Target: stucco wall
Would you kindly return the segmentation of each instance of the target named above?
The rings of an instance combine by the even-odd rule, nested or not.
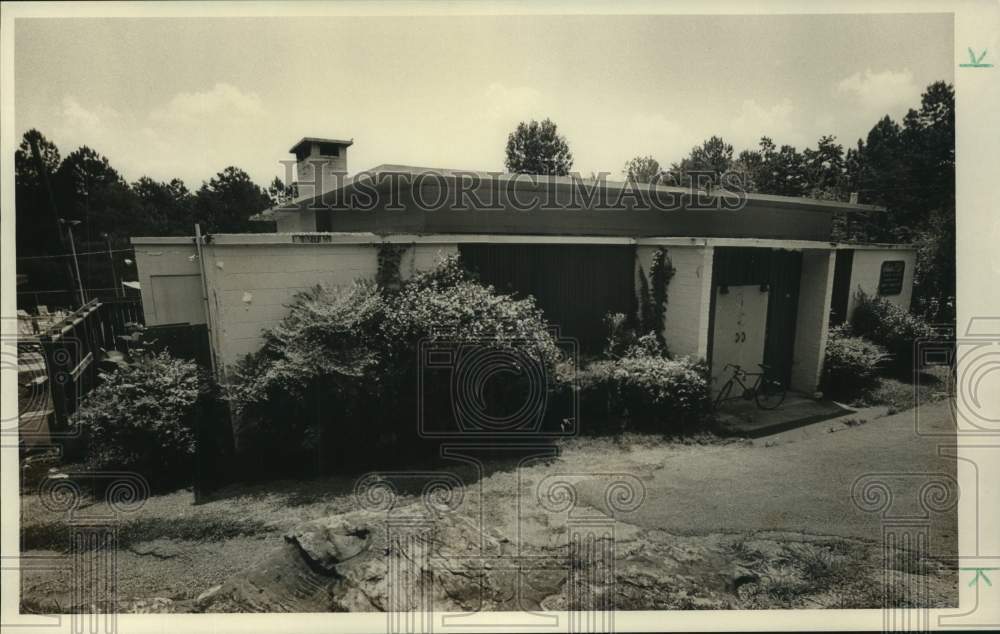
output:
[[[671,354],[678,356],[688,356],[703,359],[707,357],[713,248],[704,246],[664,246],[675,269],[675,274],[669,284],[667,291],[668,302],[664,320],[664,337]],[[639,244],[636,255],[637,261],[635,286],[637,295],[640,289],[638,274],[640,266],[648,281],[653,255],[660,246]]]
[[[854,248],[850,287],[846,314],[851,315],[856,305],[856,294],[859,289],[870,295],[877,295],[882,262],[891,261],[901,261],[905,262],[902,290],[901,294],[884,296],[889,300],[904,308],[909,309],[912,295],[916,254],[913,249],[887,248],[883,249],[869,248]]]
[[[803,251],[802,266],[791,379],[791,388],[809,395],[818,389],[823,364],[829,325],[829,315],[836,253],[832,250],[808,249]]]
[[[211,245],[206,252],[206,266],[212,306],[214,335],[219,362],[225,370],[243,356],[260,348],[262,330],[276,325],[287,313],[286,305],[296,293],[318,284],[346,286],[359,278],[373,278],[377,271],[377,251],[375,246],[367,244],[325,244],[321,245]],[[455,252],[455,245],[420,244],[409,246],[400,263],[401,274],[405,278],[417,270],[430,268],[441,255]]]
[[[147,325],[152,326],[186,321],[193,324],[205,324],[203,293],[200,288],[200,268],[195,256],[195,247],[192,238],[152,244],[135,244],[135,254],[145,321]]]
[[[203,245],[212,325],[212,339],[218,362],[223,372],[244,355],[260,348],[262,329],[276,325],[287,314],[286,305],[297,292],[319,284],[344,287],[359,278],[373,278],[377,271],[377,249],[370,243],[295,244],[276,244],[260,243]],[[160,317],[164,309],[153,300],[151,279],[157,276],[176,275],[199,276],[200,270],[193,244],[136,244],[136,255],[142,288],[145,316],[149,326],[167,322]],[[408,247],[399,264],[404,280],[416,271],[430,268],[443,256],[458,251],[455,244],[415,244]],[[204,301],[200,293],[174,297],[175,312],[182,303],[189,309],[200,309]]]

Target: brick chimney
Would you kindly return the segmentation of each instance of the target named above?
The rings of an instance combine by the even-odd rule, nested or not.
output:
[[[353,144],[353,139],[346,140],[304,137],[289,150],[296,156],[296,179],[299,197],[310,197],[318,195],[335,188],[340,184],[347,173],[347,148]]]

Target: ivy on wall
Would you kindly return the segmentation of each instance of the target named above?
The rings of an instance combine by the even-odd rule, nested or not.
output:
[[[398,290],[402,284],[401,269],[400,265],[402,257],[410,245],[383,242],[376,245],[377,255],[377,263],[376,282],[379,287],[389,290]]]
[[[668,298],[668,287],[676,272],[666,249],[660,247],[653,253],[648,280],[641,266],[639,272],[639,312],[638,319],[642,332],[653,332],[659,344],[666,349],[663,334]]]

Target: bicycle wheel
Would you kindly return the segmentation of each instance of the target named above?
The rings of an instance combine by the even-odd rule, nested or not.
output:
[[[733,383],[732,380],[729,380],[720,391],[714,401],[714,409],[718,409],[721,403],[727,399],[731,391]]]
[[[769,378],[763,378],[755,394],[755,400],[757,405],[760,409],[769,410],[774,409],[781,405],[786,396],[787,389],[780,380]]]

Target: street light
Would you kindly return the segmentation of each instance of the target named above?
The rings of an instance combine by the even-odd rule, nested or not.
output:
[[[80,306],[82,307],[86,302],[86,298],[81,277],[73,233],[72,228],[82,223],[78,220],[68,220],[65,218],[60,218],[58,222],[67,227],[70,243],[76,277],[77,278]]]

